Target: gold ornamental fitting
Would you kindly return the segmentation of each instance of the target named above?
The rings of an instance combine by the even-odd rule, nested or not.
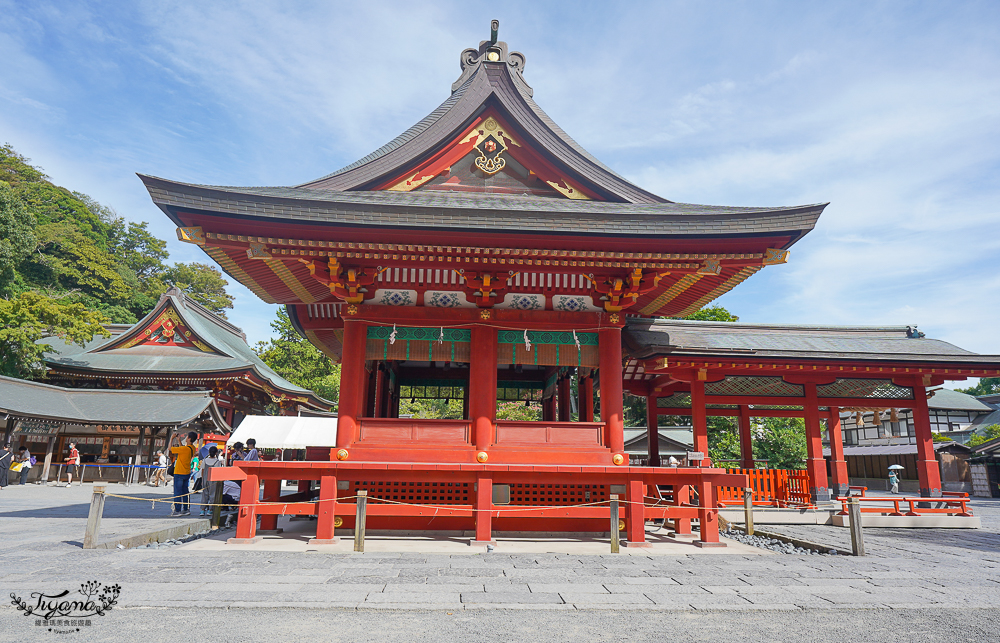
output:
[[[613,463],[616,465],[622,465],[625,461],[625,457],[621,454],[615,454],[612,459]]]
[[[341,449],[337,451],[336,458],[341,461],[347,460],[349,456],[349,452],[345,449]]]
[[[336,516],[334,519],[334,527],[337,528],[341,527],[343,524],[343,518],[340,516]]]
[[[620,531],[624,531],[626,527],[626,525],[625,521],[620,519],[618,522],[618,530]]]
[[[487,453],[485,452],[478,452],[476,458],[479,463],[483,463],[487,462],[489,457]]]

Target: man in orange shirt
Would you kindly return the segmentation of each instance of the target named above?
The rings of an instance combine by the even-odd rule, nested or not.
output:
[[[190,515],[189,483],[191,475],[191,461],[198,451],[194,445],[197,439],[197,433],[192,431],[188,433],[182,445],[178,446],[171,446],[177,438],[177,433],[172,436],[168,445],[170,453],[175,457],[173,468],[173,481],[174,501],[171,516],[179,516]]]
[[[69,442],[69,454],[65,461],[67,468],[67,487],[71,486],[72,479],[75,472],[78,476],[81,462],[79,451],[77,450],[75,442]]]

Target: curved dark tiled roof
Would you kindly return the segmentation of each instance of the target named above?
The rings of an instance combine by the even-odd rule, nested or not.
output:
[[[208,375],[214,373],[227,373],[251,370],[263,381],[283,392],[308,398],[323,407],[332,405],[311,391],[287,381],[265,364],[248,345],[242,330],[208,310],[175,288],[162,296],[154,310],[133,326],[124,329],[115,327],[109,339],[97,338],[83,347],[54,338],[46,338],[38,342],[52,346],[52,350],[44,355],[44,360],[49,368],[111,373],[115,372],[181,375]],[[172,305],[190,330],[216,352],[209,353],[174,346],[136,346],[125,349],[114,348],[115,344],[134,329],[139,332],[161,314],[167,304]]]
[[[196,419],[208,409],[216,423],[222,430],[229,430],[215,406],[214,399],[208,391],[143,391],[66,388],[0,376],[0,412],[18,416],[85,424],[111,423],[118,424],[173,425],[182,426]]]
[[[284,187],[261,187],[249,188],[185,184],[139,174],[154,201],[179,225],[183,225],[171,210],[186,210],[226,213],[244,216],[363,226],[392,226],[455,229],[480,229],[484,226],[494,226],[499,229],[548,233],[663,236],[684,235],[715,236],[776,233],[789,233],[795,241],[814,227],[826,204],[768,208],[716,206],[675,203],[622,203],[521,196],[434,191],[334,191]]]
[[[983,364],[993,368],[1000,364],[1000,356],[979,355],[940,340],[924,337],[911,326],[864,327],[860,326],[780,325],[671,320],[629,319],[623,333],[625,349],[633,358],[642,359],[658,356],[693,357],[736,357],[845,359],[875,361],[941,362],[967,364]]]
[[[516,52],[508,56],[506,43],[499,42],[500,58],[495,62],[486,61],[484,42],[473,59],[467,59],[463,51],[463,82],[453,92],[451,96],[425,118],[399,136],[369,155],[335,172],[296,187],[320,190],[364,190],[399,174],[420,160],[430,155],[452,140],[489,104],[498,108],[514,127],[552,157],[577,179],[607,200],[634,203],[662,203],[666,200],[631,183],[600,162],[556,124],[533,100],[531,87],[523,80],[524,56]]]

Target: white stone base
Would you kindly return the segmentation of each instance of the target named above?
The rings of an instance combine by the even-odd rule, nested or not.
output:
[[[892,516],[864,513],[862,517],[862,523],[865,528],[873,527],[908,528],[946,528],[977,529],[981,527],[980,518],[973,516],[967,517],[936,514],[920,516]],[[848,516],[834,515],[832,524],[836,526],[845,527],[849,526]]]

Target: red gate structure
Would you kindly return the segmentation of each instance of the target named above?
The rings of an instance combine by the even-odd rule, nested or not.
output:
[[[518,531],[607,530],[598,504],[615,492],[627,498],[623,515],[630,544],[643,543],[643,518],[667,516],[680,524],[699,519],[702,543],[716,543],[714,486],[745,486],[745,476],[711,468],[707,457],[698,468],[629,467],[624,447],[623,385],[651,398],[655,430],[659,399],[687,393],[697,451],[707,452],[706,403],[721,378],[758,376],[765,365],[743,351],[689,355],[659,318],[688,316],[765,267],[787,262],[788,248],[813,229],[826,204],[785,207],[723,207],[675,203],[642,189],[601,164],[541,111],[524,76],[526,57],[498,40],[495,20],[490,39],[460,53],[461,74],[443,103],[418,124],[372,154],[336,172],[297,186],[240,188],[188,184],[140,175],[154,202],[178,225],[178,239],[198,245],[228,273],[266,302],[284,304],[294,328],[342,367],[335,447],[328,462],[243,463],[211,475],[243,480],[245,502],[238,527],[240,539],[254,538],[254,516],[273,529],[278,514],[309,513],[319,515],[319,542],[333,539],[335,518],[351,524],[350,498],[358,488],[373,491],[372,524],[387,528],[474,528],[477,540],[489,540],[493,528]],[[824,388],[843,377],[864,377],[852,363],[853,373],[801,371],[797,365],[765,373],[802,392],[809,431],[811,495],[821,499],[827,486],[816,472],[821,408],[857,404],[858,394],[840,398],[832,405]],[[441,420],[401,417],[401,402],[419,398],[461,401],[461,411]],[[786,404],[787,398],[736,385],[716,400],[720,404]],[[281,479],[319,480],[319,497],[278,498]],[[505,421],[497,417],[498,399],[540,408],[534,421]],[[923,370],[889,375],[916,400],[923,396]],[[644,485],[672,485],[674,506],[644,502]],[[490,494],[500,485],[511,492],[511,505],[499,505]],[[265,503],[255,503],[257,483],[265,485]],[[699,505],[689,505],[690,486],[698,489]]]

